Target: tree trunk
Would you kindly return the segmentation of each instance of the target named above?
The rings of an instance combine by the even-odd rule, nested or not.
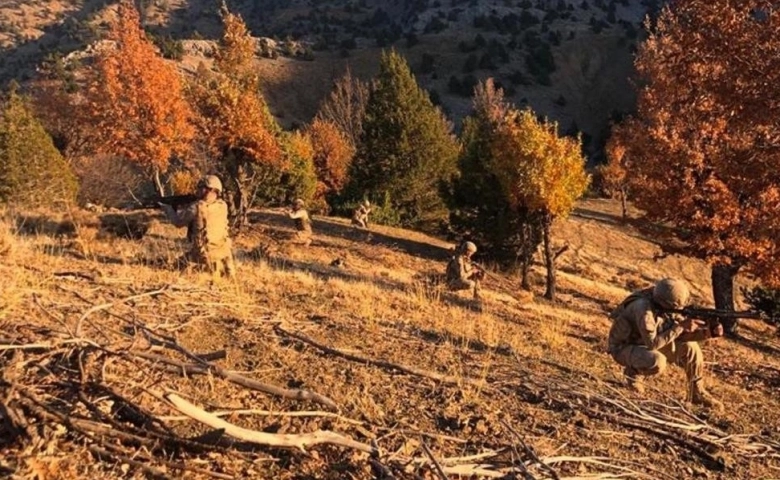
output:
[[[156,166],[153,170],[153,178],[157,192],[159,196],[164,197],[165,195],[165,191],[161,181],[160,175],[160,171]]]
[[[734,311],[734,279],[740,268],[729,265],[719,264],[712,267],[711,272],[712,291],[716,309]],[[723,319],[722,324],[727,335],[735,335],[739,322],[735,319]]]
[[[556,281],[554,259],[551,242],[551,227],[553,219],[549,213],[545,213],[542,219],[543,235],[544,252],[547,277],[546,278],[546,290],[544,297],[549,300],[554,301],[555,299],[556,287]]]
[[[521,233],[521,237],[522,251],[520,260],[521,264],[521,288],[530,292],[531,288],[529,277],[529,273],[533,258],[536,245],[533,244],[533,227],[526,222],[522,224]]]
[[[627,207],[627,193],[625,188],[621,188],[620,195],[622,215],[622,220],[624,223],[628,220]]]
[[[531,264],[530,260],[526,258],[523,261],[521,267],[521,288],[527,291],[531,291],[531,287],[529,279],[530,266]]]

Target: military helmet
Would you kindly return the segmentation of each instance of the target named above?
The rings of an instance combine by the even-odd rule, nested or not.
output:
[[[688,305],[690,298],[690,292],[686,283],[681,280],[670,278],[666,278],[659,281],[654,287],[652,296],[654,301],[663,307],[669,309],[681,309]]]
[[[468,241],[463,243],[462,248],[463,251],[469,253],[474,253],[478,250],[476,246],[473,242],[469,241]]]
[[[293,203],[294,206],[299,207],[299,208],[304,206],[305,204],[302,198],[296,198]]]
[[[221,193],[223,189],[222,182],[217,176],[213,175],[208,175],[202,179],[199,183],[199,187],[209,188],[218,192]]]

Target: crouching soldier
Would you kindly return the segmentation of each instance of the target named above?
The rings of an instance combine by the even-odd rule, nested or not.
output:
[[[722,409],[722,403],[712,397],[703,387],[704,364],[702,351],[698,342],[722,335],[722,331],[711,332],[709,328],[700,328],[697,321],[667,311],[682,309],[689,304],[690,292],[684,281],[668,278],[658,282],[654,287],[632,293],[611,313],[612,325],[610,332],[608,352],[618,364],[622,365],[628,386],[639,392],[644,392],[642,377],[661,374],[670,362],[685,369],[687,384],[686,401],[708,408]]]
[[[471,261],[471,257],[477,250],[476,245],[469,241],[461,244],[457,249],[454,255],[448,263],[446,273],[446,280],[448,288],[453,291],[466,290],[473,290],[474,299],[480,299],[480,282],[483,277],[484,272],[473,265]]]
[[[165,204],[159,204],[169,220],[178,228],[188,227],[191,248],[182,259],[186,264],[195,264],[205,268],[216,275],[224,274],[232,278],[235,271],[231,241],[229,237],[228,209],[226,203],[219,198],[222,192],[222,183],[218,177],[211,175],[204,178],[199,182],[196,194],[199,199],[177,212],[172,206]]]
[[[352,225],[362,229],[367,229],[369,222],[369,215],[371,211],[370,204],[369,200],[364,200],[354,212],[352,219]]]
[[[303,199],[297,198],[293,203],[292,209],[288,213],[289,218],[293,219],[296,232],[292,243],[305,246],[309,246],[312,241],[312,232],[311,221],[308,212],[304,207],[305,205]]]

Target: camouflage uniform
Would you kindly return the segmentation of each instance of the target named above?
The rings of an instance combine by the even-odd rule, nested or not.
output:
[[[480,285],[479,280],[479,271],[473,267],[470,257],[476,250],[476,246],[471,242],[465,242],[460,245],[455,254],[448,263],[446,271],[446,280],[448,288],[453,291],[473,289],[475,298],[479,298]]]
[[[294,243],[309,246],[312,241],[312,234],[311,221],[307,211],[303,208],[305,203],[300,199],[296,199],[294,203],[294,208],[288,213],[289,217],[294,220],[296,231],[294,239]]]
[[[639,391],[643,390],[640,377],[660,374],[665,370],[668,363],[676,364],[685,369],[688,385],[687,400],[710,407],[720,407],[720,403],[709,395],[703,387],[703,355],[699,342],[711,338],[709,329],[700,329],[687,333],[679,323],[685,319],[678,315],[663,312],[663,309],[682,309],[688,304],[689,294],[687,287],[683,282],[672,279],[664,279],[654,287],[632,293],[611,313],[612,325],[609,334],[608,351],[616,362],[625,367],[624,372],[629,385]]]
[[[352,225],[362,229],[368,229],[368,217],[371,211],[370,205],[369,201],[366,201],[360,205],[355,211],[352,218]]]
[[[228,208],[226,203],[219,198],[212,200],[204,198],[195,202],[178,212],[169,206],[165,210],[166,214],[172,223],[178,227],[188,227],[188,239],[191,245],[190,251],[183,256],[183,261],[203,266],[213,273],[233,276],[235,269],[232,252],[232,245],[229,237]],[[216,176],[208,176],[201,182],[200,187],[209,188],[218,192],[222,191],[221,183]]]

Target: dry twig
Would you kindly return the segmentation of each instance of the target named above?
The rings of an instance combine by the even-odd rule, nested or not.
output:
[[[346,447],[372,454],[377,453],[375,448],[369,445],[358,442],[352,439],[330,431],[318,431],[306,434],[273,434],[247,429],[231,424],[183,399],[175,393],[153,394],[157,397],[165,400],[178,411],[198,421],[215,429],[223,430],[225,434],[242,441],[264,445],[279,447],[295,448],[305,451],[305,447],[324,443]]]

